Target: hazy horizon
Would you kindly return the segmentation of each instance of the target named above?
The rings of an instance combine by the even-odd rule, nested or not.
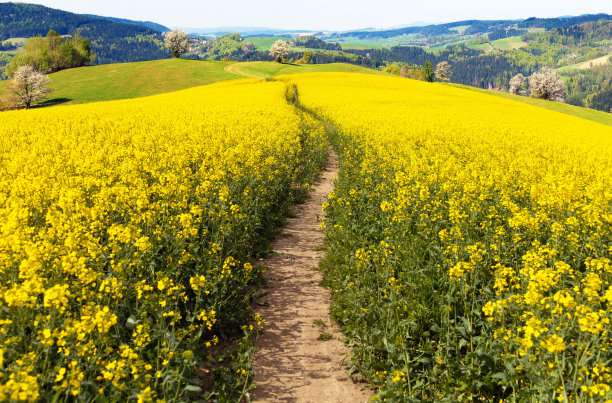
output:
[[[463,1],[439,0],[434,8],[415,1],[389,0],[375,3],[367,0],[313,0],[307,3],[290,0],[262,0],[255,2],[240,0],[224,2],[189,0],[176,0],[172,2],[156,0],[113,0],[86,2],[75,0],[21,0],[20,2],[42,5],[71,12],[137,20],[149,20],[172,28],[179,27],[197,29],[207,29],[225,27],[257,27],[290,30],[342,30],[406,26],[416,22],[441,23],[473,19],[486,20],[511,19],[525,19],[531,17],[549,18],[570,15],[605,13],[612,14],[612,4],[609,0],[573,1],[552,1],[536,2],[525,0],[515,0],[511,6],[485,0]]]

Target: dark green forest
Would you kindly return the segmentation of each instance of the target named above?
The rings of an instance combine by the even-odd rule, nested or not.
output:
[[[79,28],[81,35],[89,39],[92,52],[96,55],[96,63],[100,64],[152,60],[170,57],[169,53],[163,46],[161,32],[142,26],[76,14],[37,5],[18,3],[0,3],[0,42],[10,38],[29,38],[47,34],[50,29],[61,35],[74,35]]]

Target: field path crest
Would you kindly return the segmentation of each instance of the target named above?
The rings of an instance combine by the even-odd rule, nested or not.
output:
[[[239,67],[244,64],[246,63],[242,62],[239,62],[237,63],[233,63],[225,66],[224,69],[227,72],[234,74],[243,76],[249,78],[261,79],[265,79],[267,77],[265,76],[256,75],[252,74],[243,72]]]
[[[268,269],[266,274],[267,294],[262,300],[267,302],[266,306],[259,307],[258,311],[265,319],[263,336],[258,340],[254,363],[255,381],[259,386],[252,393],[253,402],[366,402],[372,394],[371,390],[360,384],[351,381],[341,363],[349,349],[341,340],[342,336],[336,324],[331,322],[329,314],[330,300],[329,291],[319,285],[323,274],[313,270],[324,256],[324,252],[319,250],[325,236],[319,225],[319,217],[323,214],[322,205],[333,188],[332,180],[338,170],[338,157],[331,151],[327,166],[318,182],[314,186],[306,203],[295,206],[295,218],[290,218],[283,234],[274,241],[275,255],[262,262]],[[329,340],[319,340],[321,333],[330,333],[333,337]]]

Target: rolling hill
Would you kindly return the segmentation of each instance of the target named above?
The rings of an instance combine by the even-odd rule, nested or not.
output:
[[[390,75],[380,71],[350,64],[336,63],[312,65],[290,64],[280,64],[273,62],[246,62],[240,63],[179,59],[167,59],[153,61],[93,66],[64,70],[50,75],[53,92],[52,96],[46,104],[74,104],[141,97],[170,92],[222,81],[244,78],[253,78],[264,79],[280,75],[321,72],[339,72]],[[503,92],[486,90],[474,87],[456,84],[447,84],[456,87],[509,99],[612,126],[612,114],[577,106],[508,94]],[[0,97],[4,92],[6,81],[0,81]],[[398,81],[405,79],[397,77]]]
[[[51,82],[50,86],[53,92],[48,104],[73,104],[141,97],[180,90],[184,89],[242,77],[223,69],[231,63],[218,61],[203,61],[180,59],[163,59],[154,61],[88,66],[60,71],[49,75]],[[0,95],[4,92],[5,82],[0,82]]]
[[[229,65],[226,70],[246,77],[263,79],[279,75],[320,72],[341,72],[360,73],[384,75],[389,75],[380,71],[359,66],[343,63],[315,64],[281,64],[274,62],[244,62]]]
[[[386,74],[379,71],[353,65],[340,63],[313,65],[281,64],[269,62],[234,63],[230,62],[181,59],[163,59],[151,61],[88,66],[64,70],[49,75],[51,82],[50,86],[53,91],[51,98],[43,104],[74,104],[141,97],[170,92],[222,81],[250,77],[262,79],[282,74],[317,72],[350,72],[380,74]],[[0,81],[0,96],[4,93],[7,81]]]

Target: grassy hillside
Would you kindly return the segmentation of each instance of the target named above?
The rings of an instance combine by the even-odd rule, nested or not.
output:
[[[139,97],[174,91],[241,77],[223,69],[230,63],[215,61],[203,61],[180,59],[164,59],[154,61],[91,66],[65,70],[50,75],[53,92],[51,101],[72,104]],[[0,82],[0,93],[3,93],[6,82]]]
[[[562,67],[557,69],[560,73],[564,73],[570,71],[574,69],[583,70],[589,69],[596,66],[604,65],[608,63],[612,62],[612,53],[604,56],[582,62]]]
[[[155,61],[91,66],[61,71],[50,75],[53,93],[49,103],[73,104],[140,97],[164,93],[217,82],[247,77],[262,79],[278,75],[320,72],[342,72],[387,75],[389,74],[355,65],[339,63],[311,65],[289,64],[280,64],[273,62],[252,62],[236,63],[216,61],[203,61],[180,59],[166,59]],[[457,84],[448,85],[515,100],[612,126],[612,114],[565,104],[524,97]],[[0,81],[0,95],[4,93],[6,81]]]
[[[244,39],[244,43],[251,43],[255,46],[255,50],[262,51],[268,51],[275,42],[279,40],[289,40],[289,37],[249,37]]]
[[[521,36],[514,36],[496,40],[491,42],[494,49],[501,50],[510,50],[517,49],[522,47],[527,46],[527,43],[522,41]]]
[[[339,63],[302,65],[304,64],[281,64],[273,62],[246,62],[242,63],[235,63],[228,67],[228,71],[248,77],[255,78],[266,78],[282,74],[306,73],[315,72],[351,72],[358,73],[387,74],[376,70],[370,69],[363,67],[349,64]]]
[[[73,104],[140,97],[164,93],[227,80],[249,77],[262,79],[280,74],[289,74],[307,72],[354,72],[384,74],[378,71],[343,63],[312,65],[280,64],[273,62],[260,62],[236,63],[217,61],[207,61],[180,59],[164,59],[154,61],[91,66],[65,70],[49,75],[53,92],[49,103]],[[0,95],[4,93],[6,81],[0,81]]]
[[[597,122],[605,125],[612,126],[612,114],[591,109],[566,104],[527,97],[514,95],[508,93],[483,89],[475,87],[458,84],[447,84],[449,85],[491,95],[514,100],[570,115]]]
[[[470,44],[469,47],[473,49],[480,50],[487,53],[497,50],[506,51],[520,48],[528,45],[527,43],[522,41],[521,36],[513,36],[511,37],[503,38],[494,41],[476,45]]]

